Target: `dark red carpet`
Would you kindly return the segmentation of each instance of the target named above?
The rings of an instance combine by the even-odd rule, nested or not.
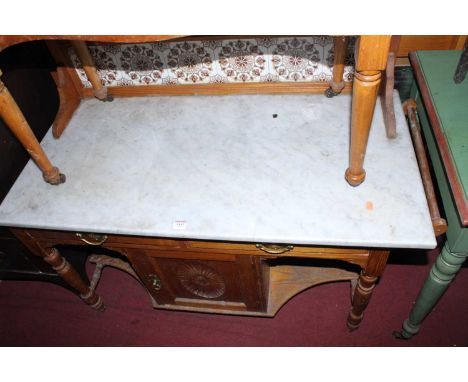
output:
[[[468,268],[463,268],[433,312],[426,320],[419,335],[408,341],[395,340],[391,331],[399,329],[407,315],[436,255],[436,250],[424,255],[392,255],[384,275],[376,289],[360,329],[354,332],[348,332],[345,323],[350,304],[350,283],[334,283],[314,287],[296,296],[281,309],[275,318],[256,318],[154,310],[146,293],[135,280],[126,274],[106,267],[98,289],[108,309],[103,313],[93,311],[67,290],[52,284],[36,282],[22,282],[4,281],[0,283],[0,346],[7,346],[456,346],[468,346]],[[410,266],[404,259],[419,259],[422,264]]]

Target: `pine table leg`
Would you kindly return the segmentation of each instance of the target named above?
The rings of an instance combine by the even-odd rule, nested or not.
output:
[[[422,322],[431,311],[449,286],[464,262],[468,256],[468,253],[452,253],[447,242],[436,260],[413,306],[408,319],[404,321],[402,331],[394,333],[395,337],[403,339],[409,339],[418,333]]]
[[[85,41],[74,41],[70,41],[76,53],[82,64],[84,70],[88,79],[91,83],[93,87],[93,92],[95,97],[102,101],[112,101],[113,97],[109,94],[107,87],[103,86],[100,80],[95,64],[87,46]]]
[[[40,145],[24,116],[10,93],[2,81],[0,79],[0,117],[4,120],[6,124],[21,143],[41,170],[45,181],[53,185],[57,185],[65,182],[65,175],[61,174],[58,168],[53,166]]]
[[[339,95],[345,86],[343,78],[345,63],[348,49],[349,37],[347,36],[335,36],[334,39],[334,54],[333,75],[332,80],[329,88],[325,92],[326,97],[331,98],[337,95]]]

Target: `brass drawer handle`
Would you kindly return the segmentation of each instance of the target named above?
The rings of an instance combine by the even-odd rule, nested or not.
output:
[[[107,240],[108,236],[106,235],[96,234],[90,233],[88,234],[76,233],[76,235],[79,239],[87,244],[91,245],[98,246],[102,244]]]
[[[264,244],[258,243],[255,247],[267,253],[274,254],[281,254],[290,251],[294,249],[294,245],[286,245],[268,244]]]
[[[162,289],[162,284],[160,279],[159,278],[156,274],[151,274],[147,277],[149,277],[151,284],[154,290],[158,291]]]

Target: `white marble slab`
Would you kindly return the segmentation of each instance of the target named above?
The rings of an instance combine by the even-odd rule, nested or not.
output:
[[[398,137],[393,140],[386,139],[380,102],[377,103],[365,164],[368,179],[355,189],[343,179],[348,163],[351,97],[345,94],[329,100],[322,95],[237,95],[227,96],[118,98],[112,103],[84,100],[60,140],[54,140],[50,130],[42,143],[51,160],[67,177],[66,183],[59,186],[47,185],[33,162],[28,164],[0,207],[0,225],[10,226],[136,235],[238,241],[347,246],[432,248],[436,245],[426,201],[408,130],[401,108],[397,107]]]

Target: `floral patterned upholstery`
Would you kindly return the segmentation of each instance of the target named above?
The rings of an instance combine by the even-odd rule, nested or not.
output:
[[[182,85],[191,84],[283,82],[326,82],[331,80],[333,61],[333,38],[329,36],[301,37],[252,38],[225,40],[218,39],[195,41],[162,41],[153,43],[131,44],[89,44],[90,51],[95,61],[101,81],[107,86]],[[354,39],[350,44],[344,75],[344,82],[352,81],[354,58]],[[91,87],[75,53],[70,49],[69,54],[80,78],[85,87]]]

